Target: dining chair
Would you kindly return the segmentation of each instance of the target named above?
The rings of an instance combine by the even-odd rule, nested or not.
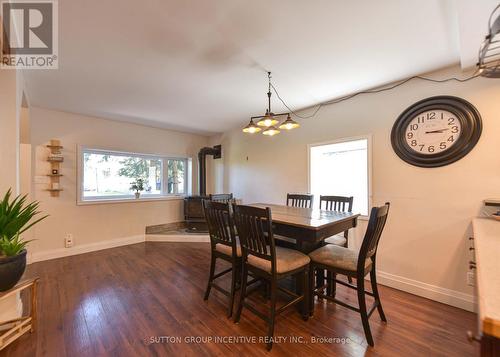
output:
[[[287,198],[286,205],[289,206],[307,208],[312,208],[314,195],[310,194],[293,194],[287,193]]]
[[[320,209],[331,211],[348,212],[352,212],[353,200],[352,196],[348,197],[344,196],[326,196],[320,195]],[[342,235],[339,234],[325,239],[324,242],[329,244],[333,244],[344,247],[348,248],[348,238],[349,230],[345,230]],[[327,294],[331,294],[332,289],[331,289],[330,283],[327,288]],[[332,278],[330,274],[327,274],[327,278],[328,282]],[[348,277],[349,283],[352,283],[352,278]],[[321,273],[318,280],[322,280],[322,276]]]
[[[242,269],[240,298],[234,322],[239,322],[243,307],[244,307],[268,323],[267,346],[268,351],[272,348],[272,338],[274,334],[275,316],[288,308],[302,301],[302,319],[307,320],[309,316],[308,305],[309,287],[308,289],[309,257],[301,252],[291,249],[276,246],[273,234],[271,212],[270,208],[259,208],[250,206],[236,205],[234,209],[234,218],[239,235],[242,251]],[[270,287],[270,310],[269,315],[263,314],[245,300],[252,291],[247,291],[247,281],[249,272],[267,281]],[[284,278],[302,273],[302,291],[300,295],[285,288],[278,286],[278,281]],[[280,307],[276,309],[277,294],[278,290],[292,297],[292,299]]]
[[[320,209],[331,211],[348,212],[352,212],[353,201],[353,197],[337,196],[326,196],[320,195]],[[343,238],[341,235],[337,235],[325,239],[325,243],[335,244],[340,246],[347,247],[348,245],[348,229],[343,234]]]
[[[212,287],[229,297],[228,311],[226,316],[231,317],[233,309],[235,294],[240,272],[242,254],[240,245],[236,235],[234,222],[232,216],[232,210],[230,204],[207,200],[203,200],[203,208],[209,232],[211,251],[211,259],[209,277],[204,299],[207,300]],[[215,283],[215,279],[222,277],[231,272],[231,282],[230,291],[226,290]],[[230,263],[231,267],[225,270],[215,274],[216,262],[217,258],[224,260]]]
[[[311,295],[309,298],[311,316],[313,315],[314,307],[314,295],[318,296],[360,313],[365,336],[367,341],[370,346],[374,346],[374,343],[369,324],[369,318],[376,308],[378,310],[380,317],[383,322],[387,322],[382,306],[377,286],[376,275],[376,257],[379,241],[387,219],[390,203],[387,203],[380,207],[372,207],[367,229],[359,252],[355,250],[331,244],[326,245],[313,251],[308,255],[311,259],[309,276],[311,280],[315,270],[327,270],[333,273],[333,296],[323,294],[325,286],[318,287],[310,291]],[[336,288],[336,283],[357,290],[358,303],[358,307],[353,306],[335,298]],[[344,281],[337,280],[337,274],[349,276],[356,278],[356,286]],[[365,291],[364,285],[365,283],[364,277],[370,273],[370,279],[372,291]],[[371,296],[376,300],[371,308],[367,310],[365,295]]]
[[[233,203],[233,194],[231,193],[227,194],[210,194],[209,197],[210,201],[225,203]]]

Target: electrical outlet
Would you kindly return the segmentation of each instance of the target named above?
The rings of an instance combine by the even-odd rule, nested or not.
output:
[[[65,237],[65,247],[68,248],[73,247],[74,242],[73,239],[73,235],[71,233],[67,233]]]
[[[468,273],[467,271],[467,284],[470,286],[475,286],[475,275],[473,271],[469,271]]]

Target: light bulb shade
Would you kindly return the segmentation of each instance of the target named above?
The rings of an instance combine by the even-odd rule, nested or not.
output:
[[[273,113],[266,113],[266,115],[260,119],[257,123],[258,126],[265,127],[270,127],[275,125],[278,124],[279,121],[275,118]]]
[[[268,136],[272,136],[276,135],[280,133],[280,129],[279,131],[276,127],[273,126],[271,126],[269,127],[263,131],[263,134]]]
[[[280,129],[289,130],[291,130],[300,127],[300,125],[295,121],[291,119],[290,115],[289,114],[287,118],[279,127]]]
[[[261,131],[261,128],[254,124],[253,119],[251,119],[249,124],[242,130],[245,133],[249,133],[251,134],[256,133]]]

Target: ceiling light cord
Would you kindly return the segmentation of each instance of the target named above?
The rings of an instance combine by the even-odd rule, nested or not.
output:
[[[286,102],[282,99],[274,85],[270,83],[270,86],[273,90],[278,98],[281,102],[287,109],[291,113],[295,116],[301,119],[308,119],[314,117],[319,111],[323,106],[340,103],[341,102],[355,97],[362,94],[367,94],[378,93],[386,91],[391,90],[404,84],[414,79],[418,79],[435,83],[443,83],[451,81],[455,81],[463,83],[478,77],[481,75],[476,71],[472,76],[465,78],[461,78],[453,77],[442,79],[436,79],[420,76],[413,76],[405,79],[392,85],[378,89],[376,89],[361,91],[348,95],[335,99],[318,104],[311,115],[301,115],[296,112],[289,107]]]

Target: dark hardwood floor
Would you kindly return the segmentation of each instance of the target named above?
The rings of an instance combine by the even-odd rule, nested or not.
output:
[[[286,338],[288,342],[276,343],[270,353],[266,352],[264,343],[233,343],[228,340],[218,343],[206,341],[188,343],[191,336],[205,339],[226,336],[256,338],[266,336],[266,327],[263,321],[244,310],[239,325],[226,318],[226,297],[213,289],[208,302],[203,301],[209,266],[209,243],[143,243],[39,263],[28,266],[26,276],[40,276],[39,302],[39,323],[36,333],[26,335],[0,353],[1,356],[174,356],[207,355],[372,356],[478,356],[478,347],[467,343],[465,335],[467,330],[476,330],[476,316],[471,313],[396,290],[381,286],[381,297],[389,324],[383,324],[375,312],[370,321],[376,347],[371,348],[366,345],[360,318],[357,313],[325,301],[316,301],[315,316],[305,323],[296,309],[290,309],[278,318],[274,336]],[[357,302],[355,292],[339,285],[338,296],[353,303]],[[344,343],[312,343],[312,337],[333,337],[344,339]],[[259,307],[265,302],[258,291],[253,299]],[[167,341],[167,336],[182,342]],[[302,342],[291,343],[292,337]]]

